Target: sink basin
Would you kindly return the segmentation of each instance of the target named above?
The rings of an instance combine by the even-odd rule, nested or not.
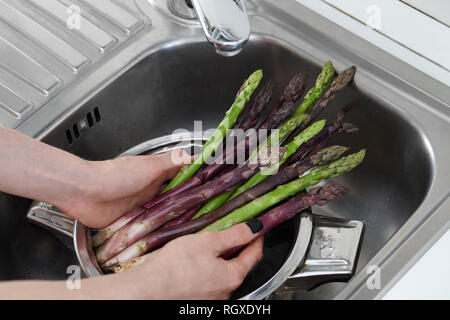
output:
[[[323,118],[331,120],[340,109],[352,101],[358,106],[348,114],[346,120],[359,126],[361,130],[357,136],[339,135],[331,142],[349,146],[354,150],[364,147],[368,150],[365,162],[354,171],[334,180],[352,190],[344,197],[324,207],[313,208],[315,213],[363,221],[366,227],[355,277],[348,283],[328,283],[309,291],[301,290],[291,293],[278,292],[273,297],[302,299],[319,298],[358,298],[375,297],[388,288],[391,282],[419,251],[429,245],[432,236],[440,231],[448,215],[439,210],[450,190],[449,139],[449,111],[442,100],[434,98],[407,82],[393,69],[388,72],[372,59],[357,53],[368,45],[361,39],[354,39],[352,51],[338,44],[315,25],[314,30],[309,24],[305,9],[300,6],[289,7],[284,0],[276,7],[264,1],[256,1],[259,5],[254,14],[250,6],[253,35],[242,53],[232,58],[221,57],[203,40],[199,29],[185,31],[163,17],[152,16],[154,24],[171,25],[177,33],[177,41],[142,38],[141,49],[122,53],[129,58],[118,69],[101,69],[79,87],[69,88],[70,94],[66,102],[73,101],[64,112],[55,112],[50,120],[51,109],[58,110],[65,96],[55,98],[46,109],[27,120],[19,129],[46,142],[87,159],[96,160],[109,159],[138,144],[153,138],[169,134],[178,129],[193,130],[195,120],[203,120],[203,130],[214,128],[228,108],[245,77],[257,68],[264,69],[264,81],[270,79],[276,84],[274,97],[278,97],[283,87],[294,74],[303,71],[308,73],[308,87],[312,87],[324,61],[331,58],[339,72],[354,63],[358,68],[354,83],[338,95],[323,114]],[[71,250],[45,231],[26,222],[23,216],[31,201],[3,194],[0,198],[1,221],[0,280],[32,278],[65,279],[67,265],[76,264],[76,258]],[[371,290],[364,285],[368,275],[367,266],[376,265],[384,270],[381,288]],[[271,261],[265,260],[252,276],[270,277]],[[419,237],[420,227],[433,226],[436,233]],[[397,62],[385,53],[379,53],[387,64]],[[417,70],[407,69],[410,75],[422,75]],[[277,245],[277,239],[271,239],[265,246]],[[294,12],[305,19],[301,22],[292,16]],[[23,252],[24,257],[18,258],[13,252]],[[99,84],[86,90],[86,84]],[[281,256],[289,254],[288,245]],[[323,21],[323,29],[332,22]],[[409,67],[398,63],[404,69]]]

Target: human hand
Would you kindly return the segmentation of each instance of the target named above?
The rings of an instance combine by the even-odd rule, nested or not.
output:
[[[131,269],[111,276],[110,281],[115,283],[114,287],[121,288],[117,298],[144,299],[228,299],[232,291],[240,286],[248,273],[262,257],[262,238],[255,239],[256,236],[246,224],[239,224],[229,229],[218,232],[207,232],[181,237],[167,244],[159,250],[147,255],[145,261]],[[251,243],[238,256],[230,260],[221,259],[221,254],[232,248],[237,247]]]
[[[145,203],[159,192],[162,184],[176,175],[183,165],[189,163],[193,158],[183,151],[178,150],[158,155],[127,157],[123,157],[112,160],[86,163],[89,168],[90,181],[84,181],[85,186],[84,191],[78,195],[64,199],[62,203],[57,205],[63,212],[92,228],[102,228],[111,223],[125,213]]]
[[[0,283],[0,296],[4,299],[52,299],[67,300],[80,299],[84,300],[89,299],[173,299],[227,299],[233,290],[239,287],[248,273],[262,257],[262,239],[257,237],[246,224],[239,224],[227,230],[219,232],[207,232],[181,237],[169,243],[162,248],[146,256],[142,263],[132,269],[115,274],[81,280],[81,284],[79,290],[69,290],[65,281],[14,281]],[[238,256],[230,260],[223,260],[220,255],[230,249],[244,245],[250,243]]]

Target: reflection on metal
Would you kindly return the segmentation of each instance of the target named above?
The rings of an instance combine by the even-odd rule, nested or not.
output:
[[[216,48],[217,53],[226,56],[232,56],[241,52],[245,43],[247,42],[250,36],[250,26],[243,0],[223,0],[219,1],[201,0],[191,0],[196,11],[208,41]]]
[[[313,208],[317,213],[364,221],[365,229],[364,241],[358,265],[378,265],[383,269],[382,288],[386,289],[396,278],[403,267],[417,258],[416,253],[426,249],[434,239],[420,231],[424,228],[436,236],[448,220],[448,211],[443,204],[448,197],[450,168],[448,160],[450,151],[447,141],[450,115],[448,90],[442,84],[351,33],[294,1],[246,0],[252,28],[252,37],[241,54],[231,59],[220,58],[206,43],[198,22],[191,23],[189,27],[170,19],[150,4],[150,0],[110,0],[128,10],[137,3],[139,9],[129,11],[144,22],[149,16],[155,24],[144,33],[135,33],[106,63],[97,63],[100,53],[77,35],[62,37],[66,33],[54,19],[44,14],[37,22],[78,50],[83,43],[82,54],[89,59],[96,57],[77,74],[61,58],[51,53],[39,60],[36,53],[49,51],[39,40],[18,36],[15,45],[21,48],[25,43],[34,50],[24,50],[48,70],[57,75],[69,89],[58,89],[50,100],[24,81],[0,68],[0,82],[12,92],[30,102],[32,111],[40,109],[26,122],[27,114],[18,122],[7,110],[0,108],[0,122],[9,127],[21,122],[19,129],[26,134],[89,159],[104,159],[113,157],[134,145],[178,128],[191,128],[192,121],[202,119],[210,129],[215,126],[226,110],[232,93],[243,78],[256,68],[264,68],[265,76],[283,84],[296,72],[305,70],[312,75],[317,74],[322,63],[331,58],[338,72],[353,64],[359,67],[354,83],[342,96],[342,101],[358,100],[361,105],[349,115],[349,121],[363,128],[358,136],[337,136],[337,142],[356,148],[367,147],[368,155],[362,166],[355,171],[333,180],[353,190],[343,199],[334,201],[325,207]],[[361,268],[348,283],[330,283],[313,290],[298,290],[293,297],[298,299],[371,298],[378,294],[366,287],[367,273]],[[69,124],[79,123],[94,106],[102,108],[102,124],[88,129],[76,143],[69,145],[65,136]],[[7,230],[11,239],[35,244],[46,239],[45,232],[23,233],[27,226],[21,225],[21,230]],[[3,214],[17,214],[17,204],[28,207],[26,200],[0,195],[4,207]],[[36,17],[28,1],[0,0],[19,9],[30,18]],[[38,276],[54,278],[62,273],[58,265],[47,263]],[[48,247],[58,253],[58,261],[71,264],[71,256],[64,255],[57,244],[47,241]],[[28,274],[19,265],[4,265],[2,270],[14,270],[11,277],[22,278]],[[18,34],[0,17],[0,35]],[[45,263],[43,256],[29,250],[26,256],[36,265]],[[118,26],[113,35],[121,40],[125,33]],[[99,17],[86,4],[87,18]],[[333,108],[323,116],[331,120],[337,110]],[[111,26],[102,16],[97,22]],[[76,83],[74,77],[84,77]],[[81,4],[86,2],[69,0]]]
[[[362,221],[338,219],[314,215],[314,228],[307,258],[303,265],[299,267],[283,286],[281,291],[293,291],[301,289],[309,289],[319,284],[329,281],[348,280],[354,273],[356,267],[359,248],[362,239],[363,225]]]
[[[30,208],[27,214],[27,218],[34,223],[38,224],[53,232],[60,233],[73,238],[73,245],[81,266],[86,274],[91,277],[100,276],[102,272],[98,265],[94,255],[91,240],[91,231],[83,225],[77,221],[74,221],[62,213],[52,205],[35,201]],[[158,154],[174,150],[184,149],[189,150],[200,148],[203,144],[210,136],[206,133],[199,136],[187,132],[158,138],[148,141],[137,146],[122,154],[121,156],[127,156],[149,154]],[[66,239],[61,239],[65,243]]]
[[[38,111],[59,93],[72,84],[81,80],[81,75],[109,60],[113,53],[120,51],[125,43],[132,42],[135,36],[151,26],[150,19],[130,10],[112,0],[93,1],[89,0],[80,2],[75,6],[71,0],[0,0],[0,122],[11,128],[16,128],[33,114]],[[69,23],[76,13],[80,26],[71,28]],[[8,92],[14,92],[13,99]],[[72,9],[76,7],[77,13]]]
[[[290,278],[295,282],[308,283],[310,277],[322,281],[340,279],[344,276],[348,278],[352,275],[356,261],[356,254],[359,243],[362,227],[362,223],[357,221],[348,221],[314,216],[308,213],[302,213],[300,217],[295,241],[286,261],[270,280],[241,299],[262,299],[266,298]],[[90,239],[91,235],[90,230],[78,222],[73,221],[61,213],[53,206],[40,202],[34,202],[27,215],[30,220],[74,238],[74,247],[84,272],[91,277],[100,276],[102,272],[96,261]],[[196,136],[190,133],[182,133],[150,140],[139,145],[125,152],[120,156],[128,156],[148,154],[158,154],[173,150],[199,148],[209,137],[206,133]],[[299,272],[290,277],[293,272],[305,262],[307,256],[305,265]]]
[[[27,215],[27,218],[36,223],[43,225],[48,228],[62,233],[68,236],[72,237],[73,235],[74,221],[65,215],[61,213],[58,209],[48,204],[40,202],[34,201]]]

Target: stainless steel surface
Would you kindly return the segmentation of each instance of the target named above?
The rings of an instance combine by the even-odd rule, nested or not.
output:
[[[197,136],[191,133],[185,132],[186,133],[174,134],[150,140],[132,148],[118,156],[132,156],[148,154],[158,154],[175,150],[184,149],[189,152],[196,153],[203,144],[209,137],[206,133],[199,136]],[[97,262],[92,244],[91,235],[91,230],[79,222],[75,220],[73,238],[75,251],[81,266],[86,275],[90,277],[94,277],[103,275],[103,273]]]
[[[62,213],[55,207],[51,205],[42,202],[34,201],[31,206],[30,210],[27,214],[27,218],[33,222],[41,224],[49,229],[54,230],[60,232],[66,236],[73,237],[74,229],[74,221]]]
[[[137,40],[139,36],[149,31],[151,27],[151,19],[139,12],[131,0],[121,4],[111,0],[63,1],[51,0],[0,0],[0,121],[10,128],[15,128],[72,84],[81,82],[85,76],[104,63],[125,47]],[[130,11],[130,6],[135,8],[134,12]]]
[[[347,221],[339,219],[313,216],[309,213],[302,213],[299,217],[285,223],[283,228],[272,230],[266,237],[278,240],[285,238],[285,235],[280,237],[281,233],[285,233],[287,224],[290,230],[292,243],[285,243],[283,251],[274,255],[280,264],[279,268],[273,268],[269,273],[262,271],[263,277],[261,277],[261,265],[273,259],[270,247],[265,246],[265,256],[259,265],[249,274],[248,279],[258,279],[254,281],[246,280],[242,287],[234,293],[234,297],[246,300],[265,299],[269,296],[290,278],[293,278],[290,287],[294,286],[309,289],[313,283],[345,279],[349,279],[353,272],[356,265],[356,252],[360,242],[362,223],[357,221]],[[73,247],[78,258],[81,266],[87,276],[94,277],[104,275],[97,262],[92,244],[92,231],[78,221],[74,221],[63,214],[56,208],[48,204],[34,201],[26,216],[33,222],[53,231],[57,231],[73,239]],[[197,136],[192,133],[182,133],[163,137],[150,140],[130,149],[119,156],[132,156],[148,154],[157,154],[173,150],[184,149],[193,152],[199,151],[202,145],[209,137],[205,132]]]
[[[261,279],[267,277],[262,269],[261,265],[266,264],[268,259],[264,257],[260,264],[249,274],[242,287],[235,292],[234,296],[245,300],[286,298],[290,294],[307,290],[323,283],[337,281],[347,281],[353,276],[357,263],[358,253],[362,238],[363,223],[360,221],[339,219],[315,215],[305,212],[289,223],[293,223],[296,227],[294,238],[287,252],[287,256],[279,268],[274,268],[269,278],[261,283]],[[269,239],[265,239],[265,243],[275,236],[280,237],[280,233],[273,235],[268,235]],[[251,290],[242,297],[238,294]],[[269,250],[265,244],[265,253]]]
[[[282,253],[285,257],[281,261],[279,268],[274,268],[268,273],[260,270],[262,265],[274,258],[268,253],[272,248],[265,246],[265,256],[259,265],[251,272],[241,288],[234,293],[232,297],[244,300],[266,299],[281,286],[283,287],[275,294],[280,295],[301,289],[310,289],[316,284],[340,280],[348,280],[353,274],[356,264],[357,250],[360,244],[362,223],[358,221],[346,221],[341,219],[313,216],[309,213],[303,213],[298,217],[284,224],[290,225],[292,242],[285,246]],[[95,277],[104,275],[96,260],[94,251],[92,247],[92,235],[90,230],[77,221],[73,221],[65,216],[57,209],[47,204],[40,202],[35,202],[31,207],[27,215],[28,219],[54,231],[58,231],[72,239],[74,249],[83,270],[88,277]],[[158,141],[153,140],[131,149],[124,154],[128,155],[155,154],[169,150],[195,146],[190,135],[186,135],[177,140],[171,140],[175,137],[164,137]],[[270,232],[266,237],[279,239],[281,232],[285,232],[286,228],[284,227]],[[160,146],[160,141],[170,141],[175,143]]]
[[[191,0],[196,11],[207,39],[216,49],[217,53],[226,56],[232,56],[241,52],[245,43],[247,42],[250,36],[250,27],[244,3],[244,0],[224,0],[220,1],[200,0]]]
[[[261,266],[257,266],[248,277],[243,284],[244,290],[241,288],[237,290],[237,294],[246,289],[251,292],[246,293],[241,299],[245,300],[264,299],[268,297],[284,283],[300,265],[304,262],[313,231],[313,219],[311,214],[307,213],[303,213],[297,218],[292,221],[296,227],[294,241],[290,244],[291,248],[288,249],[288,255],[278,270],[272,270],[272,274],[269,279],[264,282],[259,286],[257,285],[257,289],[252,288],[251,278],[260,278],[259,270]],[[264,259],[261,264],[265,263]],[[250,290],[246,288],[250,286]]]
[[[62,90],[18,127],[20,131],[81,156],[94,160],[114,157],[133,146],[152,138],[167,134],[178,128],[193,129],[193,120],[203,120],[203,129],[214,127],[230,104],[243,79],[256,68],[264,68],[266,78],[278,83],[277,92],[296,72],[307,70],[310,87],[324,60],[332,59],[338,71],[355,64],[358,69],[354,83],[333,102],[325,115],[328,119],[347,102],[356,101],[360,107],[348,115],[348,120],[360,126],[362,130],[358,136],[341,136],[334,141],[357,148],[368,147],[367,158],[360,168],[336,180],[352,190],[349,194],[316,213],[364,221],[365,232],[356,273],[350,282],[326,284],[309,291],[298,291],[293,298],[376,298],[389,289],[393,282],[449,227],[450,149],[448,142],[450,135],[450,93],[447,87],[369,43],[293,1],[246,1],[252,36],[240,55],[230,58],[219,57],[204,40],[203,32],[199,26],[171,18],[144,0],[135,0],[137,7],[129,12],[152,18],[152,28],[131,42],[66,89]],[[26,223],[22,216],[30,205],[30,201],[2,194],[0,198],[1,279],[34,278],[66,278],[65,268],[76,260],[72,253],[46,232]],[[367,267],[375,265],[381,269],[381,288],[371,290],[365,285],[368,278]],[[85,127],[87,114],[97,109],[102,118],[91,127]],[[21,249],[26,258],[20,261],[13,254]],[[75,124],[81,128],[77,138],[73,129]],[[70,145],[67,138],[68,131],[74,136]],[[116,0],[123,6],[130,2]]]
[[[342,281],[349,280],[356,269],[358,253],[362,241],[363,225],[362,221],[352,220],[346,220],[314,215],[313,223],[314,227],[308,251],[308,255],[304,264],[300,265],[278,291],[278,295],[289,292],[296,292],[302,289],[310,289],[319,284],[332,281]]]

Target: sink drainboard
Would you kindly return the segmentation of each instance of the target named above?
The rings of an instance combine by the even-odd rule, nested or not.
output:
[[[56,95],[75,82],[81,81],[83,76],[106,62],[126,45],[130,44],[140,34],[146,32],[151,25],[151,19],[139,12],[130,0],[128,8],[112,0],[89,0],[85,1],[55,0],[0,0],[0,53],[2,57],[0,64],[0,122],[9,127],[15,128],[50,101]]]

